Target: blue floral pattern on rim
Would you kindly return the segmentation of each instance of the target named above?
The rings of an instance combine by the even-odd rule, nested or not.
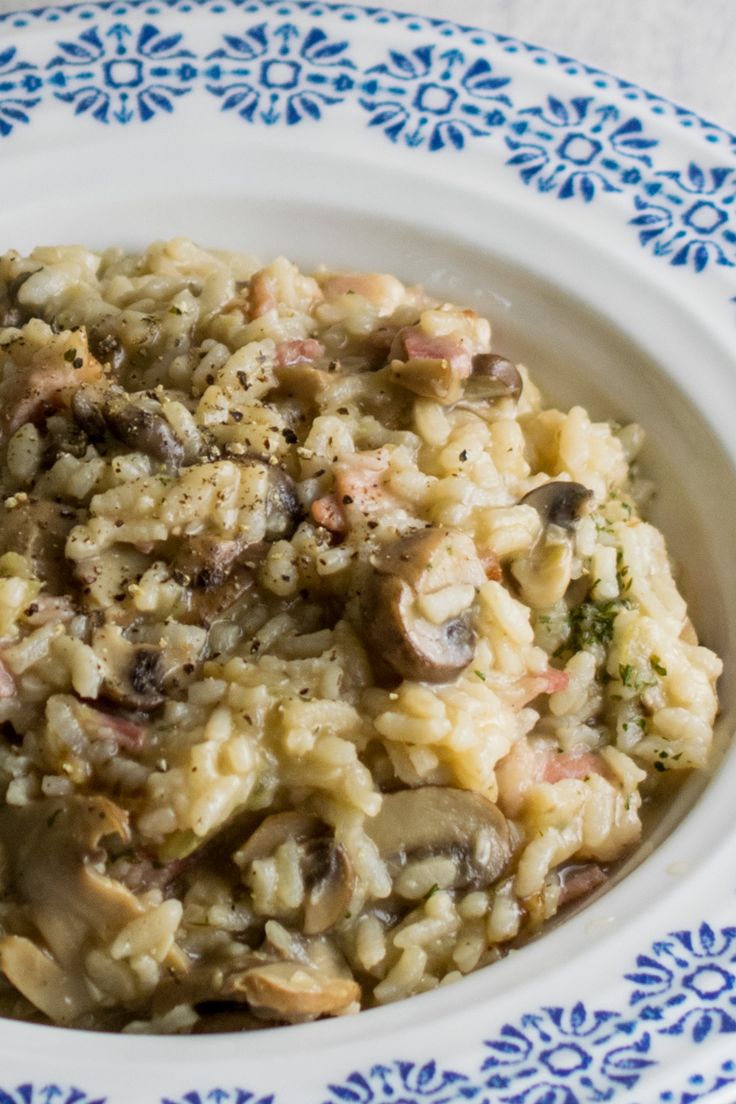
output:
[[[127,23],[117,22],[103,31],[93,26],[80,34],[76,40],[59,42],[59,53],[48,62],[49,81],[58,100],[72,104],[76,115],[87,114],[101,123],[130,123],[136,116],[145,123],[160,111],[172,113],[175,100],[189,91],[197,70],[190,61],[195,55],[181,46],[182,34],[164,35],[154,24],[146,23],[136,32]]]
[[[367,69],[368,78],[362,85],[360,103],[370,114],[369,126],[380,128],[392,142],[402,141],[408,148],[426,144],[430,151],[435,152],[447,146],[462,150],[468,138],[485,136],[507,120],[501,106],[510,108],[513,104],[503,89],[511,83],[511,77],[496,74],[492,65],[485,57],[467,58],[463,51],[454,47],[441,52],[432,43],[404,53],[391,49],[388,60]]]
[[[319,120],[325,107],[341,102],[354,83],[348,71],[356,67],[345,55],[348,41],[330,41],[323,30],[315,26],[307,30],[291,22],[284,22],[272,28],[262,22],[247,29],[242,36],[225,35],[225,48],[218,48],[208,56],[209,65],[205,73],[214,83],[207,83],[207,89],[222,100],[222,110],[235,112],[248,123],[259,122],[271,125],[283,121],[292,126],[306,118]]]
[[[31,120],[30,111],[41,102],[41,97],[35,94],[43,86],[43,81],[36,72],[36,67],[18,57],[17,49],[12,46],[0,51],[0,137],[8,137],[18,124],[28,124]]]
[[[698,120],[707,139],[736,141],[713,125],[632,85],[534,47],[437,20],[411,18],[386,11],[310,2],[285,4],[274,0],[228,0],[228,8],[250,14],[239,34],[225,33],[214,50],[184,42],[184,32],[169,33],[154,23],[133,20],[144,0],[127,0],[122,4],[78,5],[82,15],[98,15],[97,23],[58,43],[55,53],[39,66],[27,62],[13,44],[0,53],[0,139],[31,123],[34,111],[48,94],[96,123],[125,126],[172,114],[180,100],[197,87],[236,120],[259,126],[318,124],[326,111],[351,110],[395,145],[457,155],[472,142],[492,142],[522,183],[563,201],[591,202],[607,194],[610,211],[618,210],[642,247],[671,265],[699,274],[707,269],[736,267],[736,167],[691,161],[684,165],[661,165],[661,144],[624,102],[644,101],[653,113],[670,110],[685,127]],[[340,14],[345,21],[393,22],[413,35],[440,30],[448,44],[425,40],[360,62],[354,39],[326,31],[320,21]],[[565,74],[586,76],[586,94],[528,102],[528,92],[503,65],[511,52],[530,52],[536,61],[564,66]],[[145,13],[204,8],[223,12],[227,7],[201,0],[179,7],[180,0],[163,0]],[[102,25],[101,14],[113,10],[108,25]]]
[[[705,922],[695,931],[677,931],[654,943],[649,953],[637,956],[636,970],[623,976],[634,985],[624,1009],[594,1009],[579,1001],[567,1007],[548,1007],[522,1015],[517,1022],[504,1025],[495,1038],[485,1041],[485,1054],[478,1070],[468,1071],[442,1068],[433,1060],[422,1065],[406,1060],[377,1063],[365,1071],[354,1070],[340,1083],[328,1084],[328,1094],[318,1104],[461,1104],[464,1100],[485,1104],[591,1104],[633,1098],[628,1094],[640,1087],[648,1070],[664,1069],[659,1039],[685,1034],[696,1047],[715,1035],[736,1033],[736,928],[728,927],[715,931]],[[657,1104],[693,1104],[736,1082],[736,1061],[726,1060],[712,1076],[692,1074],[686,1087],[660,1092]],[[205,1093],[191,1092],[178,1099],[164,1098],[160,1104],[279,1104],[276,1096],[258,1098],[242,1089],[215,1088]]]

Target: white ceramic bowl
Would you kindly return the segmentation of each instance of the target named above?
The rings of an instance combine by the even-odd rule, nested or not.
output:
[[[683,585],[702,637],[726,659],[714,776],[694,778],[613,888],[533,944],[454,986],[352,1018],[241,1036],[167,1038],[98,1036],[10,1022],[0,1025],[1,1104],[268,1104],[450,1104],[466,1100],[499,1104],[685,1104],[736,1100],[736,829],[733,816],[736,764],[727,744],[734,728],[736,600],[732,566],[736,537],[736,283],[735,138],[691,113],[604,73],[519,42],[432,20],[352,7],[264,0],[133,0],[3,17],[0,21],[0,240],[5,249],[58,241],[138,247],[157,237],[186,233],[205,244],[292,255],[298,261],[391,270],[491,316],[498,346],[523,360],[558,404],[582,403],[598,415],[638,420],[649,433],[643,464],[660,488],[653,513],[683,571]]]

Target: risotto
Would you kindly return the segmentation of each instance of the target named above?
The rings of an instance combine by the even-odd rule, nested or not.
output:
[[[636,472],[642,430],[544,406],[528,372],[493,347],[487,320],[383,274],[317,271],[307,276],[282,257],[263,268],[252,258],[175,240],[134,255],[60,246],[0,257],[0,1008],[7,1015],[82,1028],[183,1033],[240,1030],[346,1014],[438,987],[497,960],[565,908],[599,888],[641,837],[643,809],[709,760],[721,661],[699,642],[673,578],[663,536],[641,516],[650,488]]]

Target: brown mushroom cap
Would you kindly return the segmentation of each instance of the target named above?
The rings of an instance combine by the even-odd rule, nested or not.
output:
[[[372,559],[373,570],[366,581],[361,600],[362,630],[378,661],[387,663],[402,677],[422,681],[441,682],[451,679],[467,666],[474,654],[475,636],[467,614],[451,618],[439,625],[427,620],[416,608],[418,598],[449,586],[468,584],[478,588],[486,579],[472,541],[464,534],[440,529],[430,528],[412,533],[386,545]]]
[[[555,525],[569,531],[576,525],[586,505],[592,497],[593,492],[580,483],[560,480],[546,483],[529,492],[520,500],[520,504],[530,506],[537,510],[544,525]]]
[[[223,581],[216,585],[205,588],[201,587],[192,591],[188,610],[181,614],[180,619],[183,623],[194,624],[207,628],[225,617],[232,608],[253,586],[253,575],[247,568],[236,567]]]
[[[245,872],[253,861],[271,856],[283,844],[292,839],[298,843],[305,886],[303,929],[306,935],[315,935],[327,930],[344,917],[352,899],[355,880],[352,865],[344,848],[336,843],[328,826],[316,816],[293,811],[270,815],[266,818],[233,857],[236,864]]]
[[[142,452],[172,469],[180,467],[184,459],[184,448],[167,421],[162,415],[141,405],[139,397],[129,395],[121,386],[107,384],[83,384],[77,389],[72,400],[72,410],[77,421],[93,440],[103,439],[106,430],[130,448]]]
[[[542,522],[542,532],[529,554],[513,562],[512,572],[520,587],[525,602],[533,608],[540,609],[553,605],[564,597],[570,583],[573,558],[572,534],[582,514],[592,497],[593,492],[580,483],[556,480],[537,487],[522,498],[520,504],[530,506],[537,510]]]
[[[484,401],[494,401],[504,398],[518,399],[522,392],[523,380],[516,366],[508,359],[497,354],[481,353],[474,356],[472,360],[472,373],[464,384],[463,398],[469,402]]]
[[[287,811],[266,817],[233,856],[233,860],[241,869],[245,869],[254,861],[269,857],[284,843],[291,839],[301,841],[316,838],[328,830],[319,817],[296,811]]]
[[[376,845],[393,879],[408,863],[432,856],[445,856],[452,859],[456,867],[455,887],[483,888],[490,885],[500,877],[509,862],[511,854],[507,821],[496,805],[478,793],[453,788],[428,786],[384,795],[380,812],[365,822],[366,832]]]
[[[363,593],[362,611],[365,633],[379,660],[387,662],[400,677],[417,681],[446,682],[466,668],[473,658],[476,634],[465,617],[453,618],[438,627],[414,612],[416,592],[398,577],[375,574],[370,579]]]
[[[180,467],[184,459],[184,448],[167,421],[162,415],[143,408],[129,399],[127,395],[115,392],[108,397],[104,411],[106,421],[111,431],[122,443],[147,455],[173,469]]]
[[[284,469],[277,465],[267,464],[269,480],[266,507],[266,541],[274,541],[280,539],[287,539],[293,534],[299,521],[304,514],[299,502],[295,483],[291,476]]]

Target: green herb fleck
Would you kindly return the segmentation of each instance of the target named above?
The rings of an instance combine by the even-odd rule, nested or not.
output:
[[[425,901],[427,901],[436,894],[439,890],[439,885],[436,883],[434,883],[425,896]]]
[[[486,676],[483,672],[475,669],[473,673],[483,682],[486,682]]]
[[[65,351],[63,355],[64,362],[72,363],[77,357],[77,350],[70,348]]]
[[[602,601],[586,601],[575,607],[569,612],[570,635],[562,650],[574,652],[582,650],[589,650],[596,645],[607,645],[612,641],[615,621],[622,609],[629,608],[629,602],[616,599]]]
[[[667,675],[667,669],[661,662],[659,656],[653,654],[650,658],[650,663],[653,671],[658,675],[663,677]]]
[[[624,687],[637,688],[638,681],[635,668],[629,664],[619,664],[619,678]]]

